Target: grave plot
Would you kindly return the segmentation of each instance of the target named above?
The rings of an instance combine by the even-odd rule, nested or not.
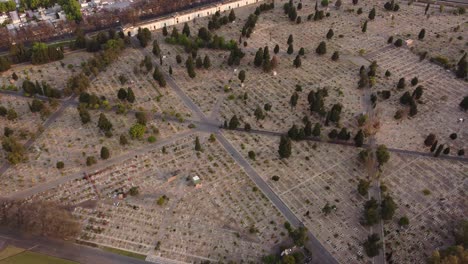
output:
[[[161,87],[153,80],[153,70],[147,73],[145,67],[140,67],[140,63],[144,60],[144,56],[137,49],[128,48],[119,58],[116,62],[109,66],[105,72],[101,73],[91,86],[88,92],[95,93],[99,96],[104,96],[109,101],[111,105],[116,105],[123,102],[118,99],[117,95],[120,88],[126,89],[131,88],[135,95],[135,102],[129,106],[135,110],[146,111],[160,113],[164,113],[171,116],[175,116],[182,119],[190,117],[191,113],[177,96],[171,89],[169,85],[165,87]]]
[[[434,133],[441,144],[445,144],[451,148],[454,156],[458,150],[468,147],[463,139],[467,138],[466,129],[466,122],[459,122],[459,118],[463,118],[464,114],[458,106],[464,95],[465,83],[454,77],[452,73],[448,73],[441,68],[427,61],[419,61],[418,57],[407,50],[392,48],[372,58],[379,66],[380,76],[377,80],[377,85],[372,89],[377,93],[386,90],[391,91],[391,98],[386,100],[379,99],[376,110],[380,120],[380,129],[376,136],[379,143],[385,144],[390,147],[423,151],[429,150],[423,143],[427,135]],[[418,85],[423,86],[423,93],[417,104],[418,113],[413,117],[409,117],[409,107],[401,104],[400,99],[405,92],[412,94]],[[405,78],[406,85],[404,89],[398,89],[397,84],[400,78]],[[395,119],[396,112],[404,109],[402,119]],[[415,77],[419,78],[417,85],[412,86],[411,81]],[[388,70],[393,74],[389,77],[383,77],[383,73]],[[457,133],[457,137],[454,141],[448,137],[453,133]],[[389,136],[391,135],[403,135],[401,136]]]
[[[63,90],[66,86],[68,78],[81,71],[81,63],[86,61],[94,55],[92,53],[82,52],[75,52],[77,53],[67,54],[63,60],[40,65],[22,65],[13,67],[7,71],[2,73],[0,77],[0,87],[12,85],[21,90],[21,86],[24,80],[27,79],[33,82],[38,81],[45,81],[53,88]],[[12,77],[13,72],[17,74],[19,80],[13,81]]]
[[[34,150],[28,162],[10,168],[6,173],[2,182],[7,185],[19,189],[29,188],[39,183],[43,183],[67,175],[77,173],[87,167],[87,157],[93,156],[98,164],[106,162],[100,158],[101,147],[106,146],[110,152],[110,158],[118,157],[129,153],[150,144],[146,139],[150,136],[156,136],[156,142],[188,129],[181,124],[165,122],[158,120],[150,120],[147,124],[147,130],[142,140],[130,140],[129,129],[136,121],[135,117],[131,115],[118,115],[112,112],[104,112],[113,125],[113,137],[107,139],[97,126],[100,111],[90,110],[91,122],[83,126],[76,109],[69,107],[64,111],[63,115],[59,118],[37,139],[32,148]],[[120,141],[120,135],[125,135],[128,139],[129,145],[121,146]],[[64,169],[57,169],[56,164],[60,161],[64,163]]]
[[[283,231],[284,219],[272,204],[261,194],[248,177],[217,142],[209,142],[207,134],[198,134],[203,151],[199,152],[194,150],[195,135],[188,136],[169,144],[131,158],[119,164],[90,175],[89,179],[83,178],[67,183],[55,189],[32,198],[53,200],[76,207],[75,213],[84,223],[84,228],[79,240],[139,253],[155,258],[161,257],[184,261],[199,261],[209,259],[213,260],[258,261],[261,256],[269,254],[272,247],[283,240],[279,233]],[[191,178],[196,175],[202,180],[197,187]],[[132,196],[130,190],[137,186],[140,194]],[[91,201],[97,199],[97,205],[91,207],[87,206]],[[125,199],[120,199],[125,194]]]
[[[323,244],[339,262],[355,262],[363,256],[361,242],[368,235],[368,231],[360,223],[362,205],[366,199],[357,193],[357,185],[359,178],[366,178],[366,172],[357,159],[358,149],[329,144],[305,142],[293,142],[292,157],[280,160],[277,152],[278,148],[278,138],[245,134],[226,133],[228,138],[238,150],[248,158],[248,151],[254,151],[256,155],[255,161],[250,160],[251,164],[271,187],[306,226]],[[321,211],[327,203],[331,206],[338,208],[327,215]]]
[[[385,241],[387,253],[392,252],[394,262],[408,261],[413,262],[424,262],[436,248],[443,248],[453,244],[452,230],[466,215],[466,191],[468,167],[466,163],[428,158],[406,156],[393,154],[388,165],[385,165],[382,176],[383,184],[388,188],[388,192],[397,204],[398,208],[393,219],[386,222],[384,227],[386,234]],[[404,216],[409,218],[409,227],[399,227],[398,220]]]

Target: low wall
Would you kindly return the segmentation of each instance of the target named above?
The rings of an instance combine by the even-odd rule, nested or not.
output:
[[[137,34],[138,28],[147,28],[150,30],[155,30],[162,29],[165,25],[167,27],[183,23],[190,21],[194,19],[213,15],[218,11],[222,12],[241,7],[265,1],[266,0],[236,0],[234,1],[224,2],[190,10],[183,12],[179,13],[175,13],[169,16],[165,16],[157,19],[151,20],[135,26],[125,27],[124,29],[124,33],[133,35]]]

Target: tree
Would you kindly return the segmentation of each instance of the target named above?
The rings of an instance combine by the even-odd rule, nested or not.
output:
[[[462,101],[461,101],[459,105],[464,111],[468,110],[468,96],[465,96]]]
[[[432,145],[430,151],[433,152],[436,150],[438,142],[436,139],[435,141]]]
[[[186,61],[186,66],[189,77],[193,79],[193,78],[197,77],[196,76],[193,60],[191,56],[189,56]]]
[[[143,136],[146,130],[146,128],[144,125],[137,123],[136,123],[129,129],[129,133],[132,139],[142,139]]]
[[[468,62],[466,61],[467,53],[465,53],[462,57],[457,64],[456,76],[459,78],[466,78],[468,75]]]
[[[370,200],[366,201],[366,202],[364,205],[364,212],[365,224],[368,225],[372,225],[376,224],[379,220],[378,204],[376,200],[372,197]]]
[[[279,51],[279,49],[280,49],[278,44],[276,44],[274,48],[274,52],[276,55]]]
[[[321,41],[316,50],[316,52],[317,54],[322,55],[326,53],[326,44],[323,40],[322,43]]]
[[[370,12],[368,17],[370,20],[374,20],[376,13],[376,12],[375,8],[372,8]]]
[[[97,163],[97,162],[94,156],[88,156],[86,159],[86,164],[87,166],[91,166]]]
[[[84,107],[79,106],[78,109],[78,111],[82,124],[85,124],[91,121],[91,117],[90,114],[86,108]]]
[[[0,72],[3,72],[9,69],[10,69],[11,65],[11,64],[8,58],[7,58],[3,56],[1,56],[0,59]]]
[[[166,25],[165,24],[162,30],[164,36],[167,36],[168,34],[168,30]]]
[[[64,167],[64,162],[60,161],[56,163],[56,168],[59,169],[63,169]]]
[[[300,55],[297,55],[293,62],[293,65],[297,68],[299,68],[302,64],[301,58]]]
[[[329,30],[326,35],[326,37],[327,39],[331,39],[334,35],[334,33],[332,29],[329,29]]]
[[[182,34],[186,35],[188,38],[190,35],[190,29],[188,23],[184,23],[183,30],[182,29]]]
[[[264,113],[260,107],[257,107],[255,111],[254,112],[254,116],[256,117],[257,121],[259,120],[263,120],[265,118],[265,114]]]
[[[338,139],[343,140],[349,140],[350,138],[350,131],[349,133],[345,127],[343,127],[340,131],[337,136]]]
[[[418,39],[421,40],[423,40],[425,36],[425,29],[424,28],[422,29],[421,30],[418,35]]]
[[[124,88],[120,88],[118,92],[118,99],[122,100],[126,100],[127,96],[127,92]]]
[[[107,160],[110,156],[110,152],[108,148],[104,146],[101,149],[100,153],[101,159]]]
[[[297,104],[299,97],[298,93],[296,92],[294,92],[291,97],[290,100],[290,104],[293,109]]]
[[[289,44],[287,51],[287,52],[290,56],[294,51],[293,45],[291,44]]]
[[[398,222],[399,226],[404,227],[408,226],[409,225],[409,221],[408,217],[404,216],[400,218]]]
[[[396,40],[394,44],[396,47],[401,47],[403,44],[403,40],[399,38],[399,39]]]
[[[370,186],[370,182],[363,179],[360,179],[358,185],[357,189],[359,194],[363,196],[366,196],[368,194],[368,190]]]
[[[381,215],[383,220],[391,220],[394,214],[397,207],[396,203],[393,200],[389,195],[386,195],[382,201],[381,206]]]
[[[15,120],[16,118],[17,120],[18,115],[16,111],[12,108],[9,108],[7,111],[7,119],[11,121]]]
[[[380,166],[381,166],[386,163],[390,159],[390,155],[386,146],[384,145],[379,145],[376,151],[376,154],[377,160]]]
[[[417,85],[419,81],[417,77],[414,77],[413,79],[412,77],[411,84],[413,86]]]
[[[254,151],[249,151],[248,153],[248,157],[252,160],[256,160],[256,155]]]
[[[204,58],[203,62],[203,66],[205,69],[209,69],[211,67],[211,63],[210,59],[208,55],[207,54]]]
[[[370,257],[374,257],[378,255],[380,250],[382,246],[382,243],[378,241],[380,241],[378,234],[373,233],[373,234],[368,236],[367,240],[365,241],[363,245],[367,256]]]
[[[148,28],[143,28],[145,29],[138,28],[137,39],[139,40],[140,44],[142,47],[146,47],[151,39],[152,38],[151,33]]]
[[[303,56],[305,55],[305,49],[302,47],[301,47],[298,53],[298,55]]]
[[[312,136],[312,123],[309,121],[307,121],[304,128],[304,133],[305,137],[309,137]]]
[[[37,99],[33,99],[32,103],[29,105],[30,111],[34,113],[39,112],[45,107],[43,102]]]
[[[244,83],[246,77],[246,73],[245,70],[241,70],[238,75],[238,77],[242,84],[243,83]]]
[[[293,43],[294,39],[293,40],[293,36],[294,35],[290,34],[287,41],[287,44],[290,45]]]
[[[426,138],[424,142],[425,146],[427,146],[428,147],[433,145],[436,140],[436,136],[432,133],[430,133]]]
[[[236,115],[235,115],[230,119],[229,123],[229,127],[228,125],[229,129],[233,130],[238,128],[237,127],[241,124],[240,123]]]
[[[366,20],[363,25],[362,27],[362,31],[364,34],[367,30],[367,25],[368,21]]]
[[[398,82],[397,87],[399,89],[404,89],[406,85],[405,82],[405,78],[400,78]]]
[[[127,100],[129,103],[133,103],[135,100],[135,96],[132,89],[129,87],[127,90]]]
[[[423,93],[423,88],[421,85],[417,87],[413,92],[412,97],[416,99],[416,100],[420,99]]]
[[[332,58],[332,61],[337,61],[339,58],[339,53],[340,52],[336,51],[332,54],[331,60]]]
[[[153,43],[153,47],[152,52],[156,57],[160,57],[161,53],[161,49],[160,48],[157,40],[154,40]]]
[[[291,155],[291,140],[288,138],[290,137],[282,136],[281,137],[278,152],[281,158],[289,158]]]
[[[202,151],[202,149],[199,139],[198,135],[195,140],[195,151],[199,151],[198,152]]]
[[[357,147],[362,147],[364,140],[364,134],[362,130],[363,129],[360,129],[354,138],[356,148]]]
[[[236,18],[236,16],[234,10],[235,9],[231,9],[231,10],[228,17],[229,21],[229,22],[233,22]]]
[[[314,128],[312,132],[312,135],[315,137],[319,137],[321,133],[321,125],[318,123],[317,122],[314,126]]]
[[[413,99],[413,98],[407,90],[401,97],[400,99],[400,103],[404,105],[410,105],[412,103]]]
[[[104,113],[101,113],[98,122],[98,126],[101,130],[105,132],[109,132],[112,128],[113,127],[112,123],[108,120]]]
[[[438,157],[442,151],[444,146],[442,143],[441,145],[439,145],[434,155],[436,157]]]
[[[131,187],[129,190],[129,194],[132,196],[137,196],[139,193],[139,187],[135,186]]]

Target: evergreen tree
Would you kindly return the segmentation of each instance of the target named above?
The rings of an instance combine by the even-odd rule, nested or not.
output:
[[[467,55],[467,53],[465,53],[462,57],[457,64],[456,76],[459,78],[467,78],[468,74],[468,63],[466,59]]]
[[[329,29],[329,30],[326,36],[327,39],[331,39],[334,35],[334,33],[332,29]]]
[[[404,89],[406,85],[405,82],[405,78],[400,78],[398,83],[397,86],[398,89]]]
[[[135,100],[135,96],[132,89],[129,87],[127,90],[127,98],[126,98],[129,103],[133,103]]]
[[[238,75],[238,77],[242,84],[243,82],[244,84],[244,82],[246,78],[246,74],[245,70],[241,70]]]
[[[465,96],[462,101],[461,101],[459,105],[464,111],[468,110],[468,96]]]
[[[99,117],[98,124],[98,126],[102,131],[107,132],[111,130],[113,126],[112,124],[107,118],[104,113],[101,113]]]
[[[288,54],[292,54],[294,51],[293,45],[291,43],[288,47],[287,52]]]
[[[110,156],[110,152],[108,148],[104,146],[101,149],[100,153],[101,159],[107,160]]]
[[[126,100],[127,96],[127,92],[124,88],[120,88],[118,92],[118,99],[122,100]]]
[[[358,193],[362,195],[363,196],[367,196],[369,187],[370,187],[370,182],[362,179],[360,179],[358,185]]]
[[[420,33],[418,34],[418,38],[419,40],[423,40],[425,36],[425,29],[423,29],[425,28],[421,29]]]
[[[305,55],[305,49],[302,47],[301,47],[298,53],[298,55],[303,56]]]
[[[306,122],[304,129],[304,133],[306,137],[308,137],[312,136],[312,123],[308,121],[309,122]]]
[[[383,220],[391,220],[394,214],[397,207],[396,203],[395,203],[391,197],[387,195],[384,198],[382,201],[381,206],[381,215]]]
[[[300,55],[297,55],[293,62],[293,65],[297,68],[299,68],[301,65],[302,64]]]
[[[86,108],[84,107],[79,106],[78,109],[77,108],[82,124],[85,124],[91,121],[91,117],[90,114]]]
[[[322,43],[321,41],[316,50],[316,52],[317,54],[322,55],[326,53],[326,44],[323,40]]]
[[[279,45],[277,44],[274,49],[274,53],[277,54],[278,53],[280,48],[279,49]]]
[[[416,100],[420,99],[423,93],[423,88],[421,85],[417,87],[414,91],[412,95],[412,97],[416,99]]]
[[[436,139],[435,141],[432,145],[430,151],[433,152],[436,150],[438,142]]]
[[[428,146],[432,146],[435,142],[436,140],[436,136],[432,133],[430,133],[426,138],[424,142],[425,146],[430,147]]]
[[[195,69],[193,60],[191,56],[188,56],[187,60],[186,61],[186,66],[189,77],[193,79],[194,78],[196,77]]]
[[[312,132],[312,135],[315,137],[319,137],[321,133],[321,127],[319,123],[316,123]]]
[[[161,51],[157,40],[154,40],[153,43],[153,47],[152,52],[156,57],[160,57],[161,53]]]
[[[167,36],[168,34],[168,30],[166,25],[165,24],[162,31],[164,36]]]
[[[294,92],[291,97],[290,100],[290,104],[292,108],[295,108],[297,104],[299,96],[297,92]]]
[[[202,149],[199,139],[198,135],[195,140],[195,151],[202,151]]]
[[[196,60],[196,68],[201,69],[203,66],[203,61],[199,55]]]
[[[291,147],[292,149],[291,141],[288,137],[284,136],[281,136],[278,152],[281,158],[289,158],[291,155]]]
[[[258,67],[262,66],[263,60],[263,49],[261,48],[259,48],[256,53],[254,61],[254,65]]]
[[[357,147],[362,147],[362,146],[364,142],[364,134],[362,130],[363,129],[360,129],[354,138],[356,148]]]
[[[254,116],[256,117],[257,121],[259,120],[263,120],[265,118],[265,114],[264,113],[260,107],[257,107],[255,111],[254,112]]]
[[[190,35],[190,29],[188,23],[184,23],[184,28],[183,26],[182,34],[186,35],[188,38]]]
[[[367,30],[367,25],[368,21],[366,20],[363,25],[362,27],[362,31],[364,34]]]
[[[233,22],[236,18],[236,16],[234,10],[235,9],[231,9],[231,10],[228,17],[229,21],[229,22]]]
[[[370,20],[374,20],[376,13],[376,12],[375,8],[372,8],[370,12],[368,17]],[[363,32],[365,32],[364,30]]]
[[[229,126],[228,124],[229,129],[234,130],[232,129],[237,129],[237,128],[240,124],[240,123],[236,115],[234,115],[229,122]]]
[[[399,38],[399,39],[396,40],[394,44],[396,47],[401,47],[403,44],[403,40]]]
[[[294,40],[293,41],[293,36],[294,35],[290,34],[287,41],[287,44],[290,45],[292,44]]]
[[[331,60],[332,58],[332,61],[337,61],[339,58],[339,53],[340,52],[336,51],[332,54]]]

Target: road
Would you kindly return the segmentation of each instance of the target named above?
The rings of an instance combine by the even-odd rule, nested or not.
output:
[[[56,257],[74,261],[80,263],[88,263],[111,264],[121,263],[132,264],[146,264],[149,262],[142,260],[108,252],[95,248],[84,246],[61,240],[57,240],[38,236],[25,235],[19,232],[3,228],[0,231],[0,244],[11,245],[17,247],[28,249],[32,248],[31,251]]]

